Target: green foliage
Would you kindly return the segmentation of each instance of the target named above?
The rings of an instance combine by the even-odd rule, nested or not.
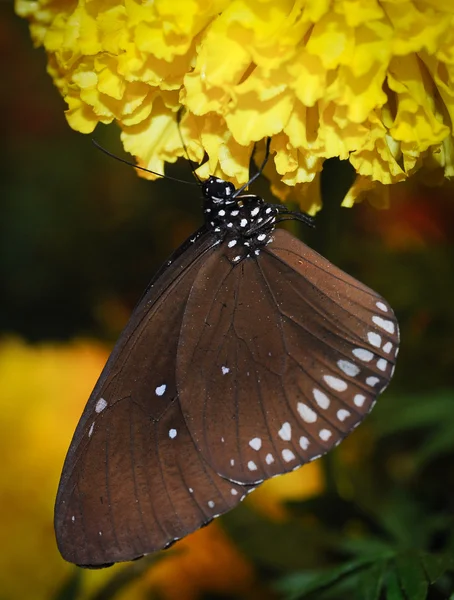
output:
[[[428,393],[394,398],[391,394],[386,398],[381,409],[375,416],[375,426],[379,435],[386,437],[391,436],[398,437],[410,432],[418,434],[418,441],[413,450],[412,457],[414,469],[421,469],[432,461],[443,456],[448,456],[454,454],[454,392],[450,390],[444,390],[434,393]]]

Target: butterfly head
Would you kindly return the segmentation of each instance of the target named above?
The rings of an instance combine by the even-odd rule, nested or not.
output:
[[[211,175],[202,185],[202,192],[207,202],[219,207],[235,203],[234,194],[236,190],[235,186],[231,183]]]

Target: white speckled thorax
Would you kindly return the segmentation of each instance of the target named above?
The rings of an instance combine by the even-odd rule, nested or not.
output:
[[[267,203],[259,196],[246,194],[238,196],[234,185],[216,177],[210,177],[202,184],[202,189],[205,200],[204,205],[204,214],[206,226],[217,234],[221,240],[227,243],[227,255],[232,264],[237,264],[247,257],[259,255],[261,248],[272,241],[272,233],[275,227],[276,217],[279,213],[278,207]]]

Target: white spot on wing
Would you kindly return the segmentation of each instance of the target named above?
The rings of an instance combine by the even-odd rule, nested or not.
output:
[[[286,422],[285,421],[282,426],[278,433],[279,437],[283,440],[288,442],[291,438],[291,427],[290,423]]]
[[[237,244],[237,240],[235,239],[228,241],[228,246],[229,248],[233,247]]]
[[[162,384],[161,386],[156,387],[155,392],[155,393],[157,396],[161,396],[165,393],[166,389],[166,384]]]
[[[374,355],[375,354],[366,349],[360,348],[355,348],[352,352],[353,355],[364,362],[369,362],[373,359]]]
[[[238,491],[234,488],[231,488],[231,494],[235,496],[236,495],[238,495]]]
[[[262,443],[261,439],[259,437],[255,437],[249,441],[249,445],[252,446],[250,447],[257,451],[261,449]]]
[[[95,408],[95,412],[97,413],[101,413],[107,406],[107,402],[104,398],[100,398],[97,402]]]
[[[388,361],[386,359],[382,358],[380,358],[377,362],[377,368],[381,370],[381,371],[385,371],[388,365]]]
[[[343,380],[333,376],[329,375],[324,375],[323,378],[328,385],[333,389],[340,392],[345,391],[347,388],[347,383]]]
[[[223,366],[221,367],[222,371],[223,375],[224,375],[230,372],[230,368],[226,367],[227,366]]]
[[[373,346],[379,348],[381,345],[382,339],[380,335],[375,332],[368,332],[367,336],[368,338],[369,343]]]
[[[169,438],[174,439],[177,435],[177,430],[175,428],[171,428],[170,430],[169,428]]]
[[[210,500],[209,502],[208,500],[208,505],[210,508],[214,508],[215,504],[214,501]]]
[[[342,422],[349,417],[351,413],[347,410],[343,409],[341,409],[337,411],[337,418]]]
[[[388,308],[387,307],[383,302],[379,301],[377,303],[376,301],[376,306],[381,310],[384,312],[388,312]]]
[[[393,347],[393,346],[391,342],[386,342],[383,347],[383,351],[386,353],[390,353]]]
[[[250,471],[254,471],[257,470],[257,466],[254,461],[249,461],[247,466]]]
[[[338,367],[347,375],[353,377],[357,376],[360,371],[359,367],[356,365],[346,360],[345,360],[340,359],[337,363]]]
[[[366,399],[366,397],[365,396],[361,394],[358,394],[354,396],[354,403],[357,407],[361,407],[363,406]]]
[[[317,414],[309,407],[303,403],[299,402],[297,405],[297,408],[298,412],[303,420],[308,423],[312,423],[316,421],[317,419]]]
[[[256,216],[259,212],[260,211],[259,207],[257,207],[253,209],[250,214],[252,215],[250,216]]]
[[[392,335],[395,331],[395,327],[394,322],[383,318],[377,315],[372,316],[372,320],[376,325],[384,330]]]
[[[367,378],[366,379],[366,384],[373,387],[374,386],[380,381],[377,377],[372,376]]]
[[[330,401],[326,394],[319,390],[315,388],[314,387],[313,392],[313,393],[315,400],[320,408],[325,409],[326,409],[330,406]]]
[[[320,438],[324,441],[326,441],[331,437],[332,433],[331,431],[325,428],[325,429],[320,430],[319,435]]]
[[[265,459],[265,460],[268,465],[272,464],[274,462],[274,458],[272,454],[268,453]]]
[[[241,227],[246,227],[248,223],[246,219],[242,218],[244,219],[241,219],[240,224]]]
[[[284,449],[282,452],[282,456],[285,461],[288,462],[289,462],[295,459],[295,455],[294,454],[291,450],[287,449]]]
[[[299,442],[300,446],[303,450],[307,450],[307,449],[309,445],[309,441],[307,437],[303,436],[301,436]]]
[[[90,427],[88,434],[88,437],[91,437],[94,429],[94,425],[95,423],[93,422]]]

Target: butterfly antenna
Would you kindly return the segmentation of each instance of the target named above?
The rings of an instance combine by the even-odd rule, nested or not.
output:
[[[261,175],[268,161],[270,154],[270,148],[271,138],[269,137],[266,142],[266,147],[265,156],[263,161],[259,169],[249,180],[249,181],[242,186],[235,192],[234,197],[238,196],[244,190]],[[255,146],[252,155],[252,157],[255,152]]]
[[[280,214],[276,221],[277,223],[289,220],[297,220],[312,228],[316,228],[315,222],[315,218],[306,213],[295,211],[287,211],[283,212],[281,209],[281,205],[276,205],[278,209]]]
[[[178,182],[187,184],[192,185],[199,185],[194,182],[179,179],[168,175],[162,174],[140,166],[135,164],[120,157],[114,154],[107,150],[99,144],[96,140],[92,138],[92,142],[94,145],[96,147],[108,156],[116,160],[132,167],[143,171],[149,173],[156,175],[160,177]]]
[[[180,125],[182,114],[182,109],[180,109],[177,114],[177,120],[178,130],[181,142],[186,155],[186,157],[190,165],[192,173],[196,180],[198,185],[202,185],[202,182],[198,176],[196,170],[195,163],[190,159],[187,147],[184,140],[181,132]]]

